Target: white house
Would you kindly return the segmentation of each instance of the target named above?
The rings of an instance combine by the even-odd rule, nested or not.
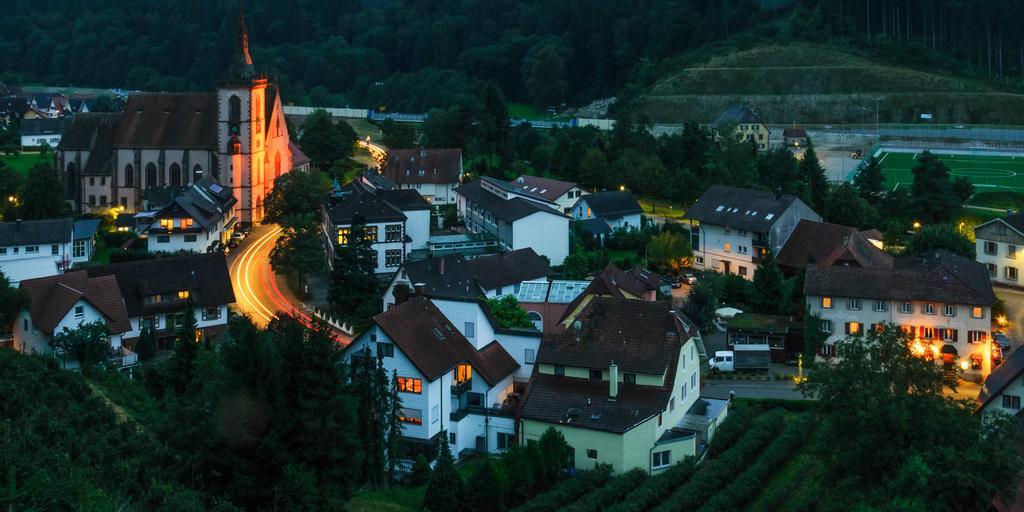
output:
[[[179,191],[168,205],[149,215],[147,211],[143,214],[150,222],[147,232],[147,248],[150,253],[206,252],[214,249],[217,242],[226,243],[230,230],[239,219],[232,213],[233,207],[237,201],[230,188],[221,186],[208,175]]]
[[[1022,278],[1020,274],[1024,257],[1024,213],[1015,213],[979,225],[974,228],[976,243],[976,260],[985,265],[993,282],[1009,286],[1022,286]]]
[[[534,176],[522,175],[509,183],[517,193],[554,208],[568,215],[574,204],[587,192],[576,183]]]
[[[74,226],[72,218],[24,221],[20,220],[0,223],[0,268],[11,282],[12,286],[17,286],[22,280],[57,275],[70,268],[72,261],[72,245]]]
[[[502,250],[509,251],[532,247],[539,255],[549,258],[551,265],[561,265],[569,252],[569,217],[549,206],[544,206],[533,199],[525,197],[507,183],[487,177],[477,180],[456,188],[459,217],[465,222],[466,228],[470,233],[485,234],[495,239]]]
[[[95,237],[100,223],[100,219],[84,219],[74,221],[73,230],[72,257],[72,264],[84,263],[90,261],[94,253],[95,243]]]
[[[604,222],[610,230],[621,228],[640,228],[643,210],[631,192],[623,191],[608,191],[587,195],[579,199],[571,209],[573,220],[582,221],[593,219],[598,219]]]
[[[20,352],[34,354],[48,354],[63,358],[67,355],[57,353],[51,345],[52,338],[66,329],[73,330],[85,324],[97,321],[103,321],[109,329],[111,356],[116,356],[124,364],[132,364],[136,361],[130,351],[122,350],[123,337],[131,328],[125,304],[121,297],[116,280],[113,276],[90,277],[85,271],[73,271],[65,274],[24,280],[20,286],[30,297],[30,306],[20,313],[14,324],[14,348]],[[64,361],[72,366],[77,365],[77,361]]]
[[[58,146],[62,138],[63,131],[67,122],[67,118],[37,118],[33,119],[25,119],[21,120],[21,145],[22,149],[31,148],[36,148],[45,145],[55,148]]]
[[[912,336],[916,352],[950,368],[959,367],[964,370],[964,378],[979,381],[990,374],[993,359],[999,355],[993,351],[989,330],[992,323],[991,310],[996,301],[986,269],[979,263],[943,250],[926,255],[895,258],[889,266],[864,267],[840,265],[826,266],[812,264],[806,267],[805,292],[808,312],[821,318],[821,329],[829,335],[820,353],[827,357],[836,355],[836,343],[852,335],[858,335],[884,324],[895,324]]]
[[[333,265],[338,248],[348,244],[353,223],[360,222],[364,223],[365,236],[371,239],[376,262],[375,271],[379,274],[396,273],[412,251],[425,251],[428,243],[430,222],[430,205],[414,190],[385,190],[372,188],[357,179],[342,188],[336,183],[331,194],[324,203],[322,209],[323,220],[322,225],[328,248],[329,262]]]
[[[389,149],[380,175],[393,183],[397,189],[415,190],[422,195],[427,202],[433,205],[455,204],[454,190],[462,182],[463,168],[461,149],[456,148],[440,149],[413,148],[409,149]]]
[[[691,225],[691,234],[696,268],[717,271],[722,273],[739,275],[748,279],[753,279],[754,270],[767,256],[778,254],[788,238],[801,220],[821,221],[822,217],[795,196],[775,194],[713,184],[687,212]]]
[[[1003,414],[1020,418],[1022,397],[1024,397],[1024,350],[1015,350],[1007,359],[986,378],[977,400],[981,413],[988,417],[993,417]]]
[[[434,458],[439,436],[445,432],[452,452],[458,454],[466,452],[499,453],[513,445],[516,428],[512,412],[514,385],[513,377],[520,365],[496,340],[480,346],[469,341],[441,311],[426,297],[417,297],[397,305],[390,310],[375,316],[373,326],[354,340],[345,350],[345,361],[353,365],[376,364],[376,358],[381,357],[387,374],[397,373],[399,391],[403,406],[401,418],[407,457],[411,459],[422,453],[430,460]]]

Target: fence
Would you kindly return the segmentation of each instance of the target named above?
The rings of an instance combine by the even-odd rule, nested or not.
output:
[[[376,121],[392,120],[396,122],[421,123],[427,119],[427,114],[388,112],[378,112],[365,109],[323,107],[283,106],[284,115],[309,115],[317,110],[324,110],[333,117],[352,118],[361,118]],[[592,126],[600,130],[611,130],[614,126],[614,121],[610,119],[586,118],[573,118],[564,121],[548,120],[531,120],[519,118],[509,119],[510,126],[517,126],[528,122],[532,128],[547,129]]]

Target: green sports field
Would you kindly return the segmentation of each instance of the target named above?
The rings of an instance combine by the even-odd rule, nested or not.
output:
[[[1024,192],[1024,153],[1020,156],[960,155],[943,154],[939,152],[933,152],[949,169],[952,177],[960,176],[967,177],[975,186],[975,192],[1006,190]],[[908,187],[914,182],[912,170],[916,165],[916,159],[920,153],[883,152],[878,157],[886,175],[886,183],[889,188]]]

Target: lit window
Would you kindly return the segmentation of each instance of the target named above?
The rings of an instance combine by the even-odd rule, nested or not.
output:
[[[724,251],[726,252],[730,252],[731,250],[731,243],[728,243],[728,242],[724,244]]]
[[[824,296],[823,298],[822,296],[822,308],[826,309],[830,309],[833,307],[832,298],[828,296]]]
[[[190,294],[190,292],[186,290],[182,290],[177,293],[178,299],[181,300],[185,300],[189,298]]]
[[[984,316],[984,312],[983,308],[979,306],[974,306],[976,307],[972,307],[972,311],[971,316],[974,318],[983,318]]]
[[[192,227],[193,225],[193,219],[191,218],[186,218],[181,220],[181,227],[184,229],[188,229]]]
[[[849,322],[846,324],[847,328],[847,334],[855,335],[861,333],[862,329],[861,324],[857,322]]]
[[[339,228],[338,231],[338,245],[347,245],[349,236],[352,230],[348,228]]]
[[[159,223],[162,229],[168,230],[172,230],[173,228],[173,219],[160,219]]]
[[[458,384],[468,381],[472,378],[472,367],[468,364],[459,364],[456,368],[455,383]]]
[[[399,413],[399,421],[403,423],[407,423],[415,425],[422,425],[422,412],[420,409],[402,408]]]
[[[422,394],[422,380],[420,379],[405,377],[397,377],[397,385],[398,391],[407,393]]]

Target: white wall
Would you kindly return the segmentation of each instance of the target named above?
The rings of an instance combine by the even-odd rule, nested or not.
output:
[[[704,258],[703,264],[698,258],[696,267],[723,273],[724,262],[730,262],[730,274],[736,274],[741,275],[747,279],[752,280],[756,265],[752,262],[755,252],[752,245],[753,237],[752,232],[725,228],[720,226],[704,223],[700,225],[699,247],[695,252],[695,256]],[[741,273],[741,268],[745,269],[745,275]],[[728,243],[728,251],[725,249]]]
[[[34,325],[28,310],[23,310],[18,317],[14,326],[14,340],[15,348],[23,353],[36,354],[52,354],[52,350],[49,344],[51,337]],[[98,320],[105,321],[102,313],[86,300],[80,299],[71,307],[66,315],[53,330],[53,334],[58,334],[66,328],[73,330],[84,324],[94,322]],[[110,337],[111,348],[117,348],[121,347],[122,333],[112,333]],[[82,307],[82,315],[77,317],[74,310],[78,307]]]
[[[513,233],[512,250],[531,248],[540,255],[548,257],[552,266],[562,265],[569,252],[569,218],[561,215],[554,215],[542,212],[537,212],[516,221],[513,225]]]
[[[71,232],[68,232],[68,242],[53,244],[42,244],[35,246],[0,246],[0,268],[11,282],[12,286],[18,286],[21,280],[52,276],[62,272],[58,264],[66,259],[70,264],[71,258]],[[37,247],[37,252],[28,252],[28,247]],[[53,254],[53,245],[56,245],[57,253]]]
[[[1013,286],[1024,286],[1024,245],[1014,244],[977,238],[976,243],[976,260],[986,266],[995,265],[994,273],[990,266],[990,277],[993,282]],[[986,254],[986,242],[995,243],[996,254]],[[1016,279],[1011,279],[1007,273],[1007,268],[1016,269]],[[1009,257],[1011,245],[1014,250],[1014,258]]]
[[[1003,396],[1015,396],[1024,406],[1024,374],[1019,375],[1006,385],[1003,390],[993,397],[982,410],[986,417],[1004,414],[1012,416],[1016,416],[1020,411],[1020,409],[1014,409],[1010,407],[1004,407],[1003,400]]]
[[[501,345],[516,361],[520,366],[512,375],[515,382],[525,382],[529,380],[534,368],[536,358],[541,340],[541,332],[537,330],[536,334],[512,334],[508,332],[499,332],[495,334],[497,340]],[[532,350],[533,354],[534,362],[527,362],[526,350]]]
[[[484,312],[481,305],[477,302],[448,300],[437,299],[432,302],[472,344],[478,350],[495,339],[494,329]],[[467,335],[467,324],[471,322],[475,331],[473,336]]]
[[[410,251],[412,250],[427,249],[430,233],[430,210],[415,210],[413,211],[402,211],[408,217],[405,226],[406,233],[412,240],[408,247]]]

